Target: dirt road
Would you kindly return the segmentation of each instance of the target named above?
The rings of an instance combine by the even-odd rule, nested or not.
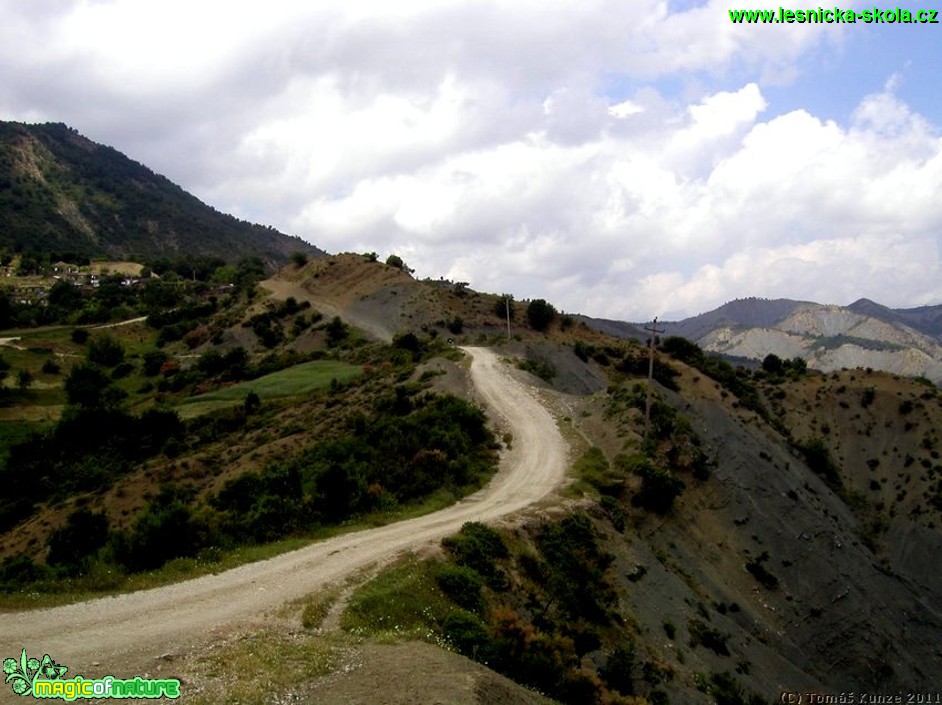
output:
[[[522,384],[512,379],[492,351],[482,348],[464,348],[472,357],[471,375],[474,388],[485,408],[513,434],[512,450],[503,453],[499,472],[487,487],[448,509],[404,522],[334,538],[258,563],[165,587],[46,610],[0,615],[0,658],[18,655],[24,647],[30,655],[48,654],[71,669],[69,675],[102,676],[104,672],[124,678],[149,672],[162,654],[185,654],[212,638],[214,630],[224,630],[240,623],[258,620],[287,601],[308,595],[369,565],[455,532],[466,521],[488,521],[514,512],[540,500],[559,484],[567,466],[567,447],[551,415]]]

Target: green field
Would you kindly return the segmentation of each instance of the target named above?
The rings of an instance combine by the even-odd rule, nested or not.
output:
[[[253,380],[240,383],[205,394],[189,398],[181,402],[180,414],[184,417],[190,417],[243,402],[248,392],[254,392],[263,400],[302,395],[326,387],[334,380],[345,382],[362,374],[362,367],[332,360],[316,360],[291,367]]]

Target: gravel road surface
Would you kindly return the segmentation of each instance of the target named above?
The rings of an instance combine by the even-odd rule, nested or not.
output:
[[[442,511],[391,525],[335,537],[271,559],[168,586],[49,609],[0,615],[0,658],[18,655],[24,647],[30,656],[49,653],[56,662],[69,666],[69,676],[112,674],[122,678],[145,674],[162,654],[187,654],[220,632],[243,623],[259,621],[287,601],[303,597],[371,565],[454,532],[466,521],[488,521],[520,510],[544,498],[562,481],[568,462],[568,449],[553,418],[527,387],[512,378],[494,352],[484,348],[462,348],[472,356],[471,377],[476,394],[490,415],[513,434],[512,450],[503,452],[499,471],[486,488]]]

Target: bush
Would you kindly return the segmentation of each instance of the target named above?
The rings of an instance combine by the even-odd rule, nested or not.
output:
[[[487,628],[477,616],[464,610],[453,610],[445,618],[442,625],[443,636],[461,654],[480,661],[488,661],[486,654],[489,650],[490,640]]]
[[[493,311],[496,316],[506,322],[509,313],[510,320],[513,321],[515,316],[514,303],[514,298],[512,294],[502,294],[495,302]]]
[[[705,683],[703,689],[712,696],[716,705],[762,705],[765,701],[757,694],[746,694],[740,684],[734,676],[727,672],[713,673]]]
[[[108,519],[103,513],[94,513],[87,508],[80,508],[69,515],[65,525],[53,532],[48,541],[49,553],[46,561],[51,565],[62,567],[67,574],[75,575],[83,573],[87,567],[88,559],[108,542]]]
[[[339,316],[335,316],[325,327],[328,339],[328,345],[332,347],[337,345],[348,337],[349,333],[347,325],[342,320]]]
[[[690,634],[690,646],[695,647],[701,645],[720,656],[729,656],[730,652],[726,643],[727,636],[714,629],[709,627],[700,620],[693,619],[688,621],[688,630]]]
[[[551,382],[555,378],[557,371],[550,361],[542,359],[527,359],[519,363],[519,368],[542,379],[547,382]]]
[[[0,564],[0,591],[11,592],[18,589],[27,584],[37,582],[50,576],[50,571],[45,566],[35,563],[32,557],[24,553],[5,557]]]
[[[672,508],[675,498],[681,494],[686,487],[685,483],[681,479],[674,477],[668,472],[654,466],[645,460],[639,464],[633,469],[642,479],[642,486],[632,499],[633,504],[662,515],[667,514]]]
[[[575,474],[596,488],[600,493],[610,495],[619,495],[623,487],[623,479],[619,472],[613,472],[610,465],[603,452],[598,447],[592,446],[573,464],[573,470]]]
[[[769,556],[767,552],[763,552],[760,556],[746,563],[747,570],[765,587],[770,590],[776,590],[779,586],[779,579],[765,568],[764,563],[768,560]]]
[[[87,350],[87,358],[89,362],[106,367],[113,367],[123,362],[125,353],[124,349],[120,342],[111,336],[106,334],[102,334],[92,338]]]
[[[253,391],[249,391],[246,395],[243,402],[243,408],[246,415],[250,415],[253,414],[259,410],[261,406],[261,400],[258,394]]]
[[[112,535],[116,559],[131,571],[140,571],[158,568],[172,558],[194,555],[201,546],[199,539],[201,530],[183,499],[173,489],[164,488],[160,494],[136,520],[131,532]]]
[[[468,567],[445,563],[438,570],[435,575],[437,583],[444,593],[457,605],[472,612],[480,613],[483,607],[482,591],[483,582],[477,572]]]
[[[834,462],[829,449],[821,437],[813,437],[802,443],[796,443],[796,447],[801,451],[809,468],[823,479],[827,485],[837,492],[843,487],[838,465]]]
[[[635,657],[633,644],[618,645],[605,663],[599,670],[599,674],[611,689],[617,690],[623,695],[634,695],[634,682],[632,674]]]
[[[531,328],[538,331],[545,331],[557,316],[557,310],[550,304],[542,299],[535,299],[529,303],[526,312],[528,322]]]
[[[127,394],[123,391],[113,386],[109,377],[99,367],[92,363],[81,363],[73,367],[65,381],[64,386],[69,404],[86,409],[92,409],[115,408]]]
[[[609,619],[608,608],[616,600],[616,594],[607,574],[614,557],[602,549],[599,536],[588,517],[582,514],[574,514],[566,517],[559,523],[547,524],[540,532],[537,538],[537,545],[545,560],[547,576],[546,587],[558,602],[562,613],[570,619],[584,619],[594,623],[607,623]]]
[[[394,254],[390,254],[385,261],[386,265],[405,271],[407,268],[404,262],[400,256]]]
[[[496,560],[508,557],[509,553],[507,547],[499,533],[495,530],[483,524],[475,522],[470,522],[463,525],[460,531],[456,534],[445,538],[442,543],[451,553],[459,565],[472,569],[482,576],[488,577],[496,575],[498,571]]]

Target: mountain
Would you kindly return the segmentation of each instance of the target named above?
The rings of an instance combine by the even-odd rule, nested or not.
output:
[[[149,259],[187,255],[219,256],[231,264],[245,257],[259,257],[270,271],[287,263],[292,253],[298,251],[313,257],[325,254],[300,238],[287,236],[269,227],[252,224],[214,210],[176,185],[110,147],[94,143],[66,125],[54,123],[33,125],[13,122],[0,122],[0,250],[46,252],[115,259]]]
[[[868,299],[862,298],[847,307],[852,311],[888,322],[901,324],[942,341],[942,306],[925,306],[908,309],[893,309],[883,306]]]
[[[326,591],[262,623],[209,633],[200,657],[178,645],[139,656],[147,668],[182,679],[193,695],[222,703],[263,679],[265,702],[373,702],[376,683],[384,683],[382,702],[544,702],[483,666],[565,703],[780,702],[789,694],[930,692],[942,670],[942,579],[935,560],[942,548],[942,392],[922,382],[873,370],[797,371],[780,376],[728,369],[692,346],[664,346],[655,369],[649,436],[645,424],[647,357],[639,327],[603,321],[617,337],[594,330],[591,318],[560,316],[543,332],[527,326],[524,302],[516,303],[509,337],[495,296],[444,280],[415,280],[408,271],[359,254],[339,254],[285,267],[251,294],[236,292],[90,335],[84,344],[71,328],[28,329],[2,347],[11,371],[27,370],[43,387],[7,388],[0,416],[11,438],[62,414],[65,380],[109,337],[124,344],[126,355],[100,381],[119,385],[140,422],[140,443],[115,446],[118,429],[130,435],[137,423],[114,413],[122,424],[75,426],[75,417],[30,442],[44,452],[0,454],[0,464],[26,460],[42,474],[7,473],[3,500],[17,488],[37,503],[0,541],[0,611],[34,603],[35,585],[71,569],[90,590],[118,590],[126,576],[113,562],[139,556],[176,557],[167,570],[222,571],[228,546],[220,538],[305,536],[301,522],[327,516],[313,492],[336,491],[346,504],[384,501],[377,523],[391,522],[397,482],[417,476],[437,477],[462,424],[429,436],[432,446],[411,449],[436,392],[479,400],[457,345],[492,345],[555,411],[572,449],[572,481],[554,498],[486,531],[479,527],[394,565],[363,586]],[[838,339],[867,353],[938,342],[893,317],[910,315],[931,326],[932,312],[861,311],[797,301],[749,299],[665,329],[709,336],[720,330],[805,344]],[[529,440],[497,420],[498,435],[509,459]],[[56,496],[43,457],[71,469]],[[112,660],[101,667],[132,673],[128,665]],[[47,451],[53,441],[69,444],[58,457]],[[323,668],[298,667],[300,653]],[[310,377],[321,364],[325,369],[319,388]],[[354,473],[384,473],[376,483]],[[447,653],[417,639],[450,645]],[[395,446],[405,449],[400,473]]]
[[[730,327],[737,328],[771,327],[789,315],[799,306],[807,302],[796,301],[788,299],[763,299],[754,297],[731,301],[714,310],[677,322],[659,322],[659,326],[665,329],[665,335],[676,335],[696,341],[718,328]]]
[[[870,368],[910,377],[924,377],[942,384],[942,306],[927,306],[909,309],[892,309],[863,298],[847,307],[784,299],[747,298],[730,302],[714,310],[676,322],[658,322],[664,336],[680,336],[695,342],[705,350],[738,359],[760,361],[770,354],[785,358],[801,357],[813,368],[827,372],[848,368]],[[593,328],[617,335],[621,335],[609,322],[586,319]],[[637,337],[628,333],[621,337]]]

